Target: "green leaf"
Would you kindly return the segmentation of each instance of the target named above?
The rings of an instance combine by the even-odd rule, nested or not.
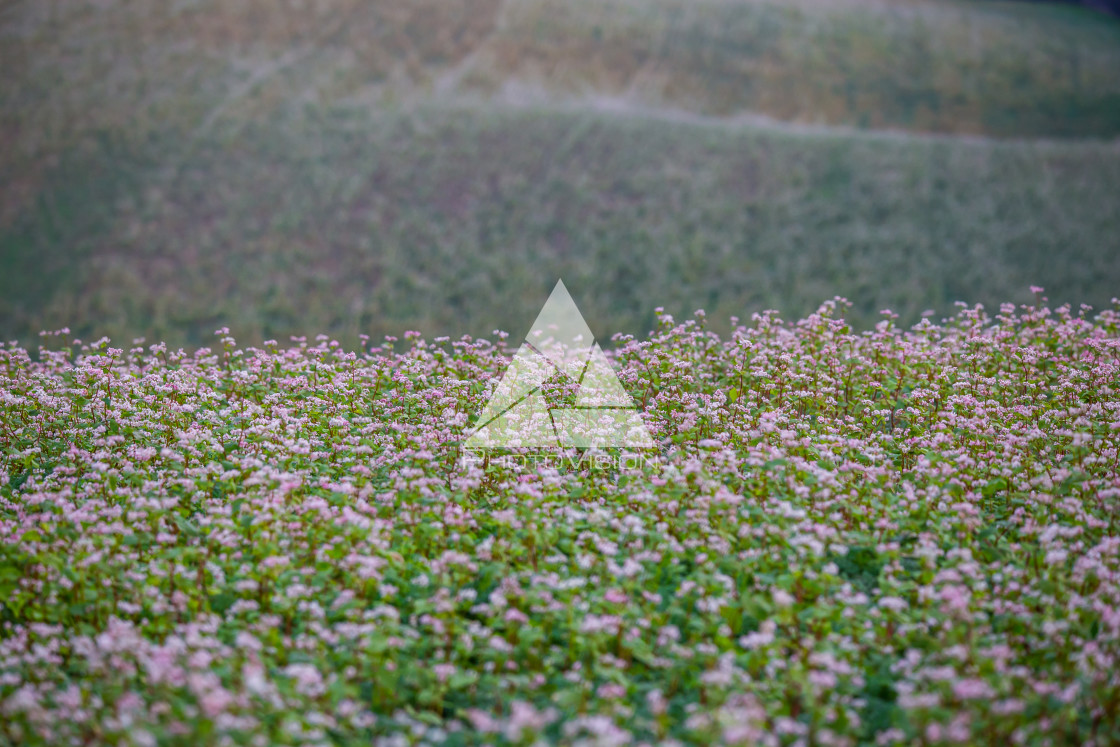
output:
[[[210,609],[217,614],[224,614],[237,600],[237,596],[223,592],[210,596],[209,601]]]
[[[191,537],[195,537],[200,536],[201,533],[198,527],[188,520],[180,516],[176,516],[174,520],[181,532]]]
[[[985,498],[991,498],[996,494],[1007,489],[1008,484],[1005,478],[1001,477],[990,481],[982,488],[982,493]]]
[[[447,682],[450,689],[461,689],[469,686],[475,683],[479,680],[479,676],[477,672],[473,671],[461,671],[451,675]]]

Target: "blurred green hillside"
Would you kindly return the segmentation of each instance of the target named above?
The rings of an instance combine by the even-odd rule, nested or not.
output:
[[[0,337],[31,342],[37,330],[68,326],[86,339],[106,334],[123,343],[138,335],[184,345],[208,344],[217,325],[246,340],[325,332],[351,343],[362,333],[488,334],[497,327],[521,335],[558,276],[562,276],[599,336],[647,330],[656,305],[678,315],[705,308],[714,327],[769,307],[794,317],[837,293],[851,298],[855,323],[869,326],[887,306],[912,322],[927,308],[946,313],[955,302],[1027,301],[1031,284],[1044,285],[1051,300],[1108,306],[1120,283],[1120,21],[1077,8],[976,0],[793,0],[556,0],[361,2],[357,0],[134,3],[119,1],[0,3],[0,314]]]

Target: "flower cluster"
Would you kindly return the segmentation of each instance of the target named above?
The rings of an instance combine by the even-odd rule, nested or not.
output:
[[[762,313],[724,339],[706,330],[702,312],[680,324],[664,313],[648,341],[616,336],[611,359],[659,446],[637,462],[583,459],[574,450],[550,461],[462,458],[460,444],[511,357],[504,341],[392,338],[352,353],[327,338],[241,348],[224,328],[215,347],[189,353],[136,341],[130,350],[49,333],[35,360],[19,346],[0,347],[0,743],[62,744],[577,744],[1106,744],[1120,741],[1120,309],[1095,314],[1045,305],[1003,306],[996,316],[963,304],[954,318],[899,328],[889,311],[873,331],[852,332],[839,297],[796,323]]]

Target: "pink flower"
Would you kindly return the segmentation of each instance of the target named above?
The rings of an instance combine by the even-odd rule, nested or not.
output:
[[[626,694],[626,688],[620,684],[611,682],[600,685],[597,692],[600,697],[610,700],[623,698]]]
[[[967,679],[954,682],[952,688],[954,695],[958,698],[964,700],[971,700],[985,698],[989,698],[993,695],[993,691],[987,683],[978,679]]]
[[[616,604],[624,604],[628,602],[628,596],[620,590],[613,588],[606,591],[603,598],[608,602]]]

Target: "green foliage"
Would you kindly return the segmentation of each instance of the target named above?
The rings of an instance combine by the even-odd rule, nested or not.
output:
[[[847,553],[834,559],[842,577],[846,578],[863,591],[868,594],[874,593],[878,587],[878,577],[884,563],[873,546],[856,546],[848,549]]]

